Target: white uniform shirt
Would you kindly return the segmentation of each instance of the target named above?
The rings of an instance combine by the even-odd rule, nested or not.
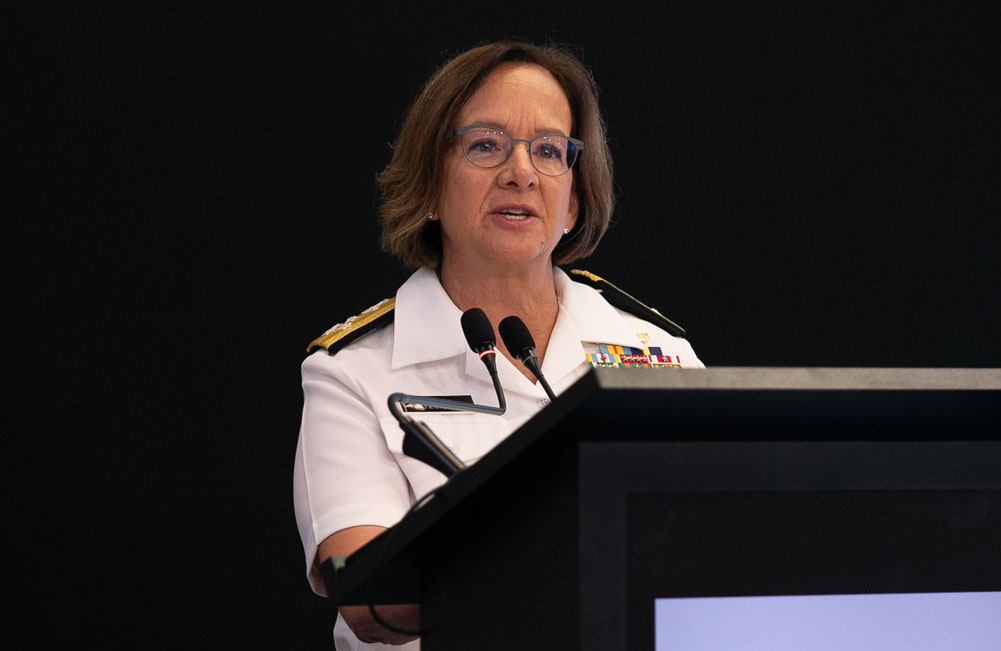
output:
[[[326,594],[321,574],[313,564],[319,543],[338,530],[361,525],[393,526],[416,500],[445,481],[444,474],[402,453],[403,431],[387,407],[387,397],[394,392],[425,396],[470,396],[476,404],[495,406],[498,400],[484,364],[468,347],[460,326],[461,311],[446,294],[433,270],[421,268],[397,290],[394,322],[351,343],[333,356],[321,349],[308,357],[302,365],[304,407],[294,470],[295,512],[304,549],[308,578],[315,593]],[[685,368],[703,368],[688,342],[608,304],[594,288],[573,281],[558,268],[553,271],[560,311],[541,368],[556,395],[561,393],[589,370],[585,352],[596,352],[596,343],[635,347],[658,346]],[[416,414],[467,465],[477,460],[549,402],[543,388],[531,382],[502,355],[496,355],[498,372],[508,406],[504,416],[455,412]],[[339,618],[334,634],[338,649],[365,650],[391,647],[358,642]],[[393,649],[419,649],[417,642]]]

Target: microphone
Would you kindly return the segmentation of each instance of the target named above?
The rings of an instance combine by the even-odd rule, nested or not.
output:
[[[540,365],[534,349],[535,344],[530,332],[519,317],[511,315],[501,321],[498,328],[505,345],[509,352],[517,358],[537,379],[552,402],[557,398],[542,373]]]
[[[400,403],[409,402],[452,410],[501,415],[506,412],[506,400],[497,374],[494,330],[484,312],[478,308],[473,308],[463,313],[460,322],[468,344],[484,363],[491,377],[498,399],[499,407],[491,407],[441,398],[416,396],[400,393],[392,393],[387,400],[389,409],[404,431],[403,453],[429,464],[450,478],[466,466],[433,432],[427,425],[404,415],[400,409]]]
[[[506,399],[496,371],[496,361],[495,338],[493,328],[485,314],[480,308],[472,308],[463,313],[460,321],[464,335],[471,349],[476,352],[487,368],[492,380],[498,400],[498,407],[493,407],[448,399],[425,396],[417,396],[400,393],[392,393],[389,398],[390,402],[405,402],[421,404],[453,411],[464,411],[497,415],[506,413]]]
[[[496,353],[495,346],[496,342],[492,326],[485,314],[480,308],[471,308],[462,314],[460,322],[464,335],[471,350],[477,354],[487,367],[492,376],[496,370]]]
[[[492,325],[483,311],[479,308],[471,308],[463,313],[460,320],[464,335],[471,350],[477,354],[486,367],[493,383],[498,399],[499,405],[497,413],[502,414],[506,409],[506,400],[497,374],[495,345],[496,341]]]

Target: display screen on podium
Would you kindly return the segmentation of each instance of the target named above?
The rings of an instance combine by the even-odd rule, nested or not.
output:
[[[1001,648],[1001,592],[967,592],[963,593],[920,593],[656,599],[655,604],[655,651],[773,651],[777,649],[795,649],[799,651],[842,651],[846,649],[865,649],[869,651],[995,651]]]
[[[988,651],[1001,648],[1001,490],[895,490],[696,492],[633,494],[628,497],[630,649],[741,651],[785,649],[824,651],[831,649]]]

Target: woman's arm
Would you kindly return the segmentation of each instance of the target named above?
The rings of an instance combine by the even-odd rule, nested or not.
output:
[[[380,625],[372,616],[368,605],[360,606],[339,606],[338,611],[355,635],[363,642],[399,645],[417,638],[396,633]],[[364,525],[344,529],[329,536],[320,543],[317,555],[317,565],[331,556],[350,554],[383,532],[385,527]],[[416,631],[419,627],[419,607],[416,603],[403,605],[377,606],[379,616],[392,626],[405,630]]]
[[[382,379],[368,377],[389,364],[377,355],[370,359],[357,359],[345,369],[343,352],[335,358],[320,353],[309,356],[303,365],[304,406],[294,476],[296,515],[306,554],[310,580],[316,593],[326,594],[317,565],[331,556],[351,554],[401,518],[410,506],[411,492],[407,478],[387,445],[370,393],[383,394]],[[394,633],[377,624],[366,606],[340,606],[339,612],[354,634],[362,641],[400,645],[414,638]],[[417,606],[394,606],[379,606],[380,617],[401,629],[416,630],[419,622]]]

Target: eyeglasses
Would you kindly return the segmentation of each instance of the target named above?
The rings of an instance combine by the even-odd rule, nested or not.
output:
[[[575,163],[584,145],[581,140],[557,134],[541,135],[529,140],[513,138],[503,131],[495,128],[474,125],[456,128],[449,134],[460,137],[463,154],[470,163],[483,168],[491,168],[499,166],[510,157],[515,142],[523,142],[527,144],[530,157],[534,167],[541,173],[548,176],[559,176],[566,173]]]

